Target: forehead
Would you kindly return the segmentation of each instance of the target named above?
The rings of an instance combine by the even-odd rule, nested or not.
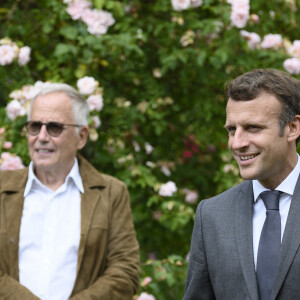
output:
[[[30,118],[36,120],[47,119],[52,120],[63,121],[72,118],[72,111],[71,100],[67,94],[63,92],[54,92],[43,95],[39,95],[34,101],[32,105]]]
[[[236,101],[229,98],[226,108],[226,122],[231,121],[229,122],[234,122],[238,120],[257,121],[261,120],[264,121],[278,119],[281,112],[282,106],[280,102],[274,95],[267,93],[262,93],[256,98],[252,100],[244,101]]]

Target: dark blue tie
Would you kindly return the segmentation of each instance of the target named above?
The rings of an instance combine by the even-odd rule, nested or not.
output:
[[[265,222],[263,226],[259,243],[257,259],[257,277],[259,290],[260,300],[270,300],[273,287],[274,278],[277,265],[279,252],[281,244],[281,222],[279,210],[279,197],[282,192],[278,191],[264,191],[260,195],[264,202],[266,209],[267,209]]]

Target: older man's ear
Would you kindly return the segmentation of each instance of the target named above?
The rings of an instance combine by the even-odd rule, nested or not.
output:
[[[87,126],[82,126],[79,131],[78,135],[79,139],[78,140],[78,144],[77,149],[79,150],[81,149],[86,145],[89,134],[89,127]]]

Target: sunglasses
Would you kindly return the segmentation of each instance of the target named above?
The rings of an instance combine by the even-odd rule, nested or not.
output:
[[[42,126],[45,125],[46,127],[47,132],[50,136],[55,137],[59,136],[65,128],[67,126],[80,127],[84,125],[70,124],[65,124],[57,122],[52,122],[44,123],[37,121],[27,121],[24,125],[29,135],[35,136],[39,134]]]

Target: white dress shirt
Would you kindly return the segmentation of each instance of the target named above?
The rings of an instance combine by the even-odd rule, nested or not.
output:
[[[33,171],[33,163],[30,164],[28,178],[24,194],[24,207],[21,221],[19,247],[19,279],[21,284],[25,286],[34,294],[43,300],[65,300],[69,298],[75,282],[81,229],[81,197],[80,193],[84,192],[81,178],[79,172],[77,158],[63,185],[54,191],[45,186],[38,180]]]
[[[257,259],[258,247],[261,233],[264,223],[266,216],[266,210],[265,206],[261,197],[259,196],[261,192],[269,190],[262,186],[258,180],[253,180],[254,203],[253,214],[253,245],[254,257],[255,269],[257,264]],[[300,171],[300,160],[298,154],[298,162],[293,170],[288,176],[275,190],[282,191],[283,193],[280,197],[279,204],[279,208],[281,220],[281,240],[282,240],[289,211],[292,197],[298,178]]]

